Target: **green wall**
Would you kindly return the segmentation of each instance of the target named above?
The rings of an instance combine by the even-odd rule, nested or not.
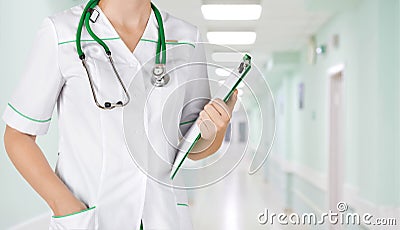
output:
[[[18,82],[22,71],[21,67],[26,61],[27,56],[32,44],[32,39],[42,20],[47,16],[59,11],[81,3],[83,1],[77,0],[49,0],[27,1],[22,2],[14,1],[2,1],[0,3],[0,49],[3,55],[0,58],[1,63],[0,100],[0,110],[2,115],[13,90]],[[28,220],[46,212],[50,212],[46,204],[36,193],[23,179],[17,172],[8,158],[4,148],[3,141],[0,141],[0,182],[1,186],[0,199],[0,229],[6,229],[17,224]],[[58,143],[57,136],[57,123],[53,121],[48,135],[38,138],[38,142],[49,161],[53,166],[56,160]],[[0,132],[2,138],[3,136],[5,124],[1,119],[0,124]]]
[[[328,130],[329,126],[328,111],[328,69],[339,64],[345,64],[344,83],[345,93],[345,123],[344,132],[345,144],[343,168],[345,172],[345,184],[357,190],[359,198],[380,207],[400,207],[399,142],[400,144],[399,105],[400,72],[399,25],[400,21],[399,17],[400,9],[398,0],[364,0],[353,6],[339,12],[315,34],[318,44],[328,44],[327,54],[318,57],[317,63],[313,65],[308,63],[308,47],[304,47],[301,53],[302,57],[298,67],[293,68],[289,73],[266,73],[269,79],[280,79],[280,84],[274,87],[275,97],[283,97],[285,133],[278,134],[273,154],[279,154],[289,161],[310,169],[328,179]],[[322,210],[327,210],[327,192],[317,188],[297,175],[289,173],[288,177],[292,177],[287,196],[292,209],[314,211],[312,206]],[[302,111],[298,109],[298,86],[301,82],[305,84],[305,107]],[[332,48],[331,42],[334,34],[340,35],[340,48]],[[314,204],[308,205],[300,200],[299,193],[307,195]]]

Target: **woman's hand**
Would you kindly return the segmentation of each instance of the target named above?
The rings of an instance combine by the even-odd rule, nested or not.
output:
[[[220,99],[216,99],[211,102],[205,106],[203,111],[200,112],[199,117],[197,124],[199,126],[201,134],[201,138],[195,146],[189,155],[189,159],[196,160],[202,159],[214,153],[219,149],[222,144],[225,134],[227,128],[230,121],[235,104],[236,104],[238,91],[236,89],[234,92],[227,102],[227,103]]]
[[[206,140],[217,139],[221,139],[218,137],[224,137],[226,129],[230,121],[234,107],[237,100],[237,89],[235,91],[226,103],[220,99],[216,99],[211,102],[205,106],[203,111],[201,111],[199,115],[199,119],[197,123],[201,131],[201,137]]]
[[[67,196],[69,197],[65,197],[61,200],[55,203],[54,207],[52,208],[55,216],[62,216],[70,214],[84,210],[88,209],[88,208],[84,203],[77,199],[73,196]]]

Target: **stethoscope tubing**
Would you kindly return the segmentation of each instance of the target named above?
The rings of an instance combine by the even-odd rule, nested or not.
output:
[[[80,59],[86,58],[85,57],[81,44],[81,37],[84,24],[89,34],[98,44],[102,46],[106,53],[107,54],[111,52],[109,48],[104,41],[95,34],[91,28],[90,23],[90,18],[91,14],[90,10],[94,8],[98,4],[100,0],[90,0],[84,9],[82,16],[81,16],[76,35],[76,42],[77,52]],[[166,47],[165,34],[163,22],[160,11],[155,6],[152,2],[151,6],[154,12],[158,25],[158,37],[156,55],[156,64],[166,64]],[[161,53],[161,58],[159,57]]]
[[[87,76],[89,80],[90,86],[95,103],[98,107],[102,109],[109,110],[118,107],[123,107],[130,102],[130,96],[118,72],[112,57],[111,51],[105,42],[94,33],[90,25],[90,18],[92,13],[94,9],[98,4],[100,0],[90,0],[85,7],[80,19],[76,35],[76,46],[78,55],[86,72]],[[117,103],[105,102],[104,106],[99,103],[97,97],[95,90],[94,83],[91,75],[86,61],[86,57],[83,51],[81,41],[82,31],[84,26],[89,34],[98,44],[102,46],[105,52],[112,67],[113,71],[117,78],[119,83],[123,89],[126,98],[126,102],[118,101]],[[169,79],[169,76],[165,74],[166,70],[165,68],[166,62],[166,45],[164,27],[163,22],[160,11],[157,9],[153,3],[151,3],[151,8],[153,9],[158,25],[158,39],[157,44],[155,66],[153,70],[153,77],[151,80],[154,85],[158,87],[161,87],[168,83]],[[163,71],[157,74],[157,70],[161,70]]]

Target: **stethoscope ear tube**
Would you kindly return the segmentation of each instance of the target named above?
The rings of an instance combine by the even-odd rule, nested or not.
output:
[[[93,97],[96,105],[100,108],[105,110],[109,110],[113,109],[117,107],[123,107],[127,105],[130,101],[130,96],[125,86],[125,84],[123,84],[122,80],[116,69],[116,68],[110,52],[110,55],[108,55],[109,60],[115,74],[123,90],[126,97],[126,101],[125,102],[121,101],[119,101],[115,103],[110,102],[106,102],[105,101],[104,106],[99,103],[97,97],[97,95],[95,91],[94,83],[85,59],[82,59],[82,63],[85,70],[86,71]]]
[[[81,59],[82,63],[83,66],[87,74],[91,89],[94,100],[96,105],[100,108],[105,109],[102,105],[100,105],[97,99],[96,92],[95,94],[94,84],[89,70],[83,53],[83,59]]]
[[[113,69],[114,73],[116,76],[120,84],[123,89],[124,93],[126,96],[126,100],[125,102],[121,102],[121,101],[118,102],[113,106],[118,107],[123,107],[127,105],[130,101],[130,96],[125,85],[122,80],[117,70],[111,55],[111,54],[110,50],[107,54],[110,62]]]

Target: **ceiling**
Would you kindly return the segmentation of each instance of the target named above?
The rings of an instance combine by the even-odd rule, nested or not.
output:
[[[257,32],[257,39],[255,45],[245,46],[232,46],[232,48],[242,51],[249,51],[252,55],[255,62],[259,67],[265,66],[270,56],[275,52],[283,52],[300,50],[307,42],[310,36],[314,33],[325,23],[331,18],[334,12],[320,9],[307,10],[311,7],[303,0],[202,0],[192,0],[188,1],[178,0],[156,0],[155,3],[162,9],[197,26],[201,29],[203,37],[205,40],[207,31],[229,31],[244,30]],[[257,3],[261,4],[263,8],[261,18],[256,21],[206,21],[203,17],[200,8],[203,3],[205,4],[252,3]],[[214,51],[219,48],[213,47]]]

